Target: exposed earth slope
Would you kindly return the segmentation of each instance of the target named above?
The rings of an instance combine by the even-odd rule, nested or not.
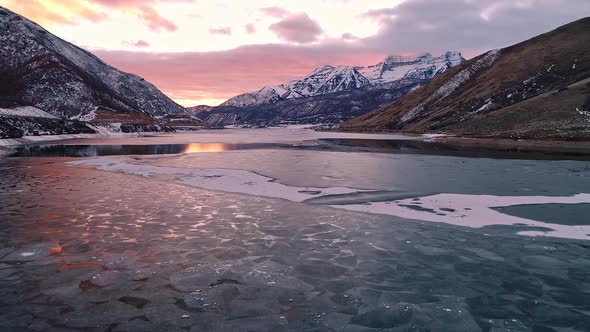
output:
[[[441,132],[480,137],[584,139],[590,138],[590,18],[584,18],[521,43],[502,49],[489,51],[454,68],[435,78],[423,87],[388,105],[342,124],[341,129],[368,131],[399,130],[414,132]]]

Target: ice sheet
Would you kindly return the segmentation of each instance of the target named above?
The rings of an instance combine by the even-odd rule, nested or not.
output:
[[[443,194],[375,202],[368,201],[364,203],[329,205],[333,208],[388,215],[410,219],[444,223],[475,228],[496,225],[517,225],[544,228],[548,231],[531,230],[519,232],[523,235],[537,236],[541,235],[566,238],[590,240],[590,225],[558,225],[507,215],[492,209],[498,207],[532,204],[549,204],[553,203],[564,204],[590,203],[590,194],[584,193],[571,196],[506,196],[455,194],[443,193]],[[320,188],[316,187],[301,187],[285,185],[272,178],[261,175],[251,171],[235,169],[182,168],[158,166],[138,163],[129,157],[117,156],[67,162],[71,166],[92,166],[101,170],[118,172],[149,177],[160,175],[176,175],[176,182],[204,189],[283,199],[295,202],[300,202],[329,195],[347,195],[368,191],[353,188],[341,187]]]

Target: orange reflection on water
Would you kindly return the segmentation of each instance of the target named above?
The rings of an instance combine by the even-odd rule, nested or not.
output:
[[[225,144],[217,143],[192,143],[187,145],[187,146],[183,151],[183,153],[187,154],[196,153],[217,152],[221,152],[226,151],[226,146]]]

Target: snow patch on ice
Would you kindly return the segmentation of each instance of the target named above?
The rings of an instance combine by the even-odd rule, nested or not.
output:
[[[507,215],[492,209],[496,207],[504,207],[518,205],[541,204],[569,204],[590,203],[590,194],[583,193],[572,196],[559,197],[551,196],[506,196],[451,194],[441,194],[419,198],[420,205],[416,207],[416,202],[412,199],[406,199],[393,202],[371,202],[367,204],[337,205],[332,207],[362,212],[390,215],[411,219],[445,223],[462,226],[477,228],[494,225],[510,225],[521,224],[533,227],[540,227],[552,229],[552,231],[544,232],[537,231],[533,232],[525,231],[518,234],[539,236],[540,235],[566,238],[590,240],[590,225],[567,225],[553,224]]]
[[[302,202],[308,199],[326,195],[335,195],[355,193],[360,190],[341,187],[322,188],[312,187],[298,187],[285,185],[276,181],[272,178],[260,175],[250,171],[231,169],[192,169],[156,166],[141,164],[134,164],[132,159],[125,157],[103,157],[103,158],[79,160],[65,163],[71,166],[94,166],[100,170],[120,172],[148,177],[160,175],[178,175],[176,182],[205,189],[284,199],[295,202]]]
[[[548,231],[523,231],[518,234],[533,236],[546,236],[590,240],[590,225],[569,225],[551,224],[509,215],[498,212],[493,208],[519,205],[542,204],[569,204],[590,203],[590,194],[584,193],[571,196],[506,196],[455,194],[444,193],[435,195],[419,197],[417,206],[417,198],[412,198],[388,201],[367,202],[363,204],[330,205],[334,208],[368,213],[388,215],[410,219],[444,223],[475,228],[496,225],[523,225],[548,229]],[[295,202],[303,202],[309,199],[330,195],[346,195],[367,191],[353,188],[341,187],[318,188],[314,187],[300,187],[285,185],[271,178],[250,171],[234,169],[195,169],[170,167],[141,164],[131,158],[123,156],[112,156],[66,162],[70,166],[92,166],[102,170],[151,177],[161,175],[177,176],[175,182],[204,189],[283,199]]]

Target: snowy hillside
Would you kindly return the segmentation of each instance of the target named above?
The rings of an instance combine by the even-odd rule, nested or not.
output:
[[[4,77],[6,86],[0,88],[1,96],[22,105],[33,106],[56,116],[72,116],[92,110],[97,106],[105,106],[115,109],[140,111],[152,115],[159,115],[184,112],[183,108],[167,97],[150,83],[135,75],[122,72],[106,64],[92,54],[51,34],[35,23],[0,6],[0,70]],[[9,88],[16,83],[22,88],[18,91]]]
[[[92,54],[53,35],[37,24],[0,6],[0,90],[0,103],[3,132],[18,135],[34,132],[45,133],[77,131],[95,128],[97,124],[108,126],[113,123],[122,123],[125,130],[150,130],[177,125],[166,123],[170,116],[187,119],[188,127],[192,128],[204,124],[200,120],[193,117],[149,82],[138,76],[121,71],[108,65]],[[42,122],[43,129],[31,131],[29,124]],[[71,126],[68,121],[77,121],[81,123]],[[52,117],[54,121],[38,120],[42,118],[48,119]],[[89,123],[88,128],[84,129],[84,123]]]
[[[220,106],[230,106],[241,107],[273,103],[282,100],[301,98],[370,87],[378,87],[386,84],[399,83],[398,88],[405,82],[413,85],[417,80],[426,81],[463,62],[464,59],[459,52],[447,52],[437,58],[429,54],[413,58],[391,56],[378,64],[366,67],[338,66],[324,66],[315,70],[309,75],[291,82],[274,86],[267,86],[256,92],[243,94],[232,98],[226,101]]]

